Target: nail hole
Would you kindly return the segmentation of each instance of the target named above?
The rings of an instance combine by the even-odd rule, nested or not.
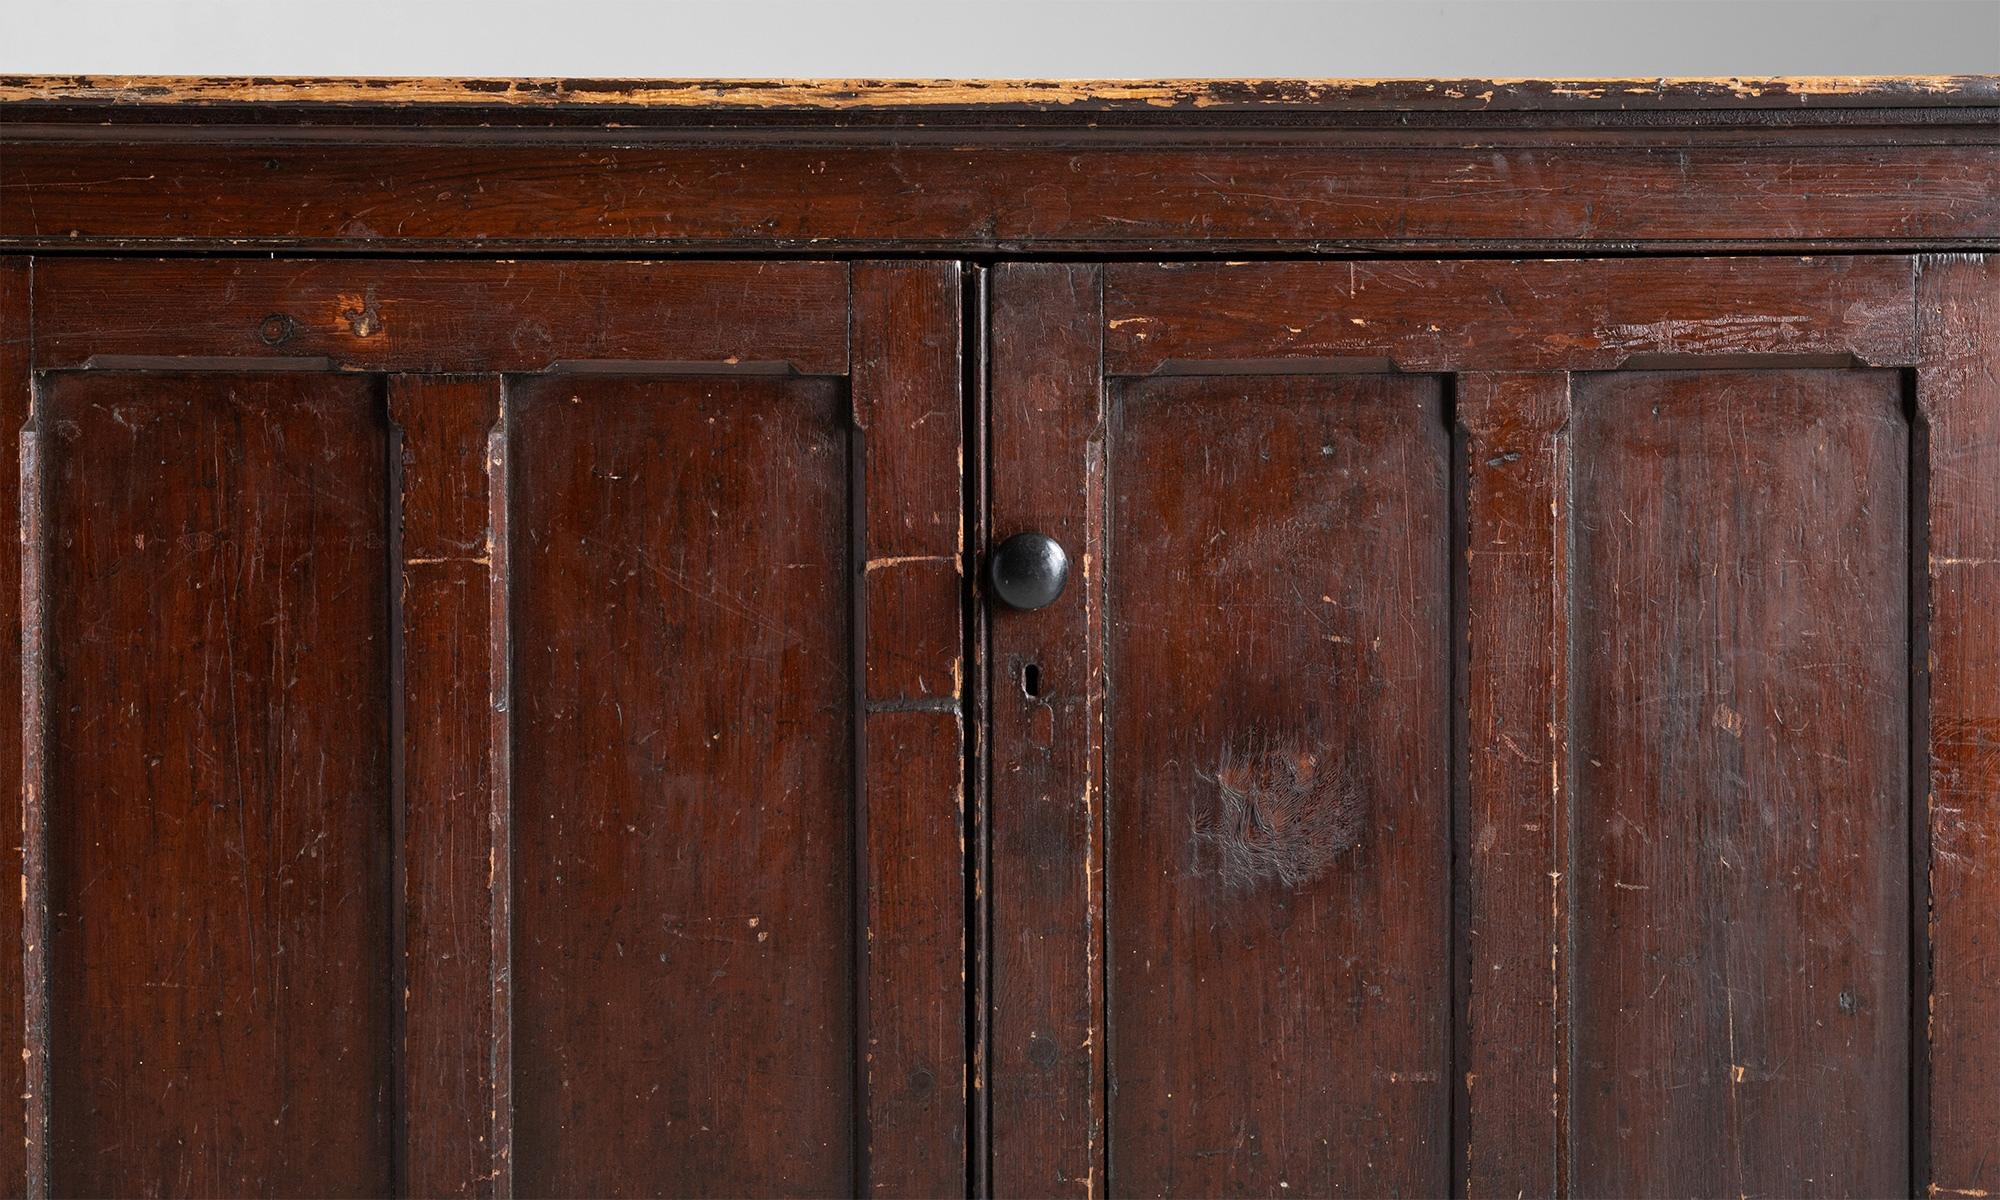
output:
[[[1022,686],[1024,694],[1030,698],[1039,698],[1041,691],[1041,684],[1040,673],[1038,665],[1033,663],[1024,664],[1022,672]]]

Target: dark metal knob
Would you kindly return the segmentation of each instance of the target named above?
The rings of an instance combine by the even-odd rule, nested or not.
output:
[[[1065,588],[1069,567],[1068,556],[1059,543],[1043,533],[1019,533],[1006,539],[989,555],[986,577],[991,594],[1008,607],[1021,610],[1040,609],[1054,602]]]

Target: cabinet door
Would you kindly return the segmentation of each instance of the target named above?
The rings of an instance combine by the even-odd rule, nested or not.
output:
[[[1061,540],[1078,566],[1067,592],[1044,610],[991,612],[991,1148],[997,1193],[1168,1195],[1877,1195],[1984,1187],[2000,1108],[1990,916],[2000,893],[1994,838],[1995,605],[2000,270],[1982,258],[1010,266],[994,274],[991,536],[1038,530]]]
[[[0,266],[6,419],[18,434],[21,555],[0,582],[22,637],[21,718],[0,760],[25,782],[25,995],[26,1187],[37,1194],[941,1194],[963,1188],[965,1100],[959,273],[951,264],[36,260]]]

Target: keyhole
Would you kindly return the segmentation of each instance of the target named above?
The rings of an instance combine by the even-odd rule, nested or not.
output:
[[[1024,694],[1030,698],[1039,698],[1041,686],[1040,673],[1038,665],[1033,663],[1024,664],[1022,672],[1022,686]]]

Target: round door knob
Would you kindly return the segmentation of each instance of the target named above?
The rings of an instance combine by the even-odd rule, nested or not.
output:
[[[1059,597],[1066,584],[1069,566],[1067,554],[1058,542],[1042,533],[1019,533],[1006,539],[990,555],[986,571],[989,590],[1000,602],[1013,609],[1032,610],[1046,607]]]

